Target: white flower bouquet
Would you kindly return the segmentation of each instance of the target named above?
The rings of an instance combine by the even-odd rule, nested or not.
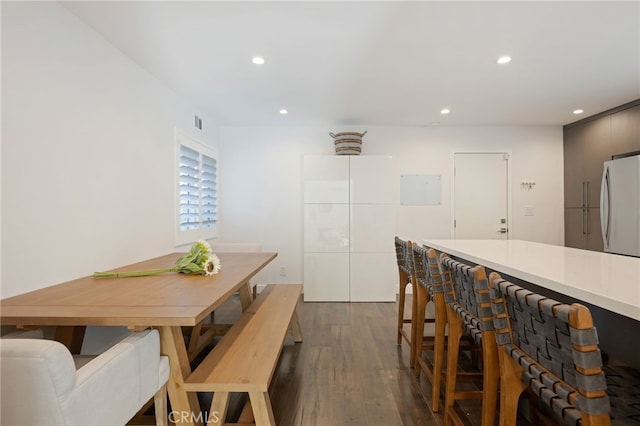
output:
[[[106,272],[96,272],[93,274],[94,278],[117,278],[147,276],[171,272],[176,272],[190,274],[197,274],[210,276],[218,273],[221,268],[221,262],[217,255],[213,254],[211,247],[206,241],[200,239],[193,244],[189,252],[185,255],[176,260],[175,265],[170,268],[142,271]]]

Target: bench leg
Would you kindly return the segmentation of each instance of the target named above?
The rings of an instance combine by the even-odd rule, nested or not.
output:
[[[253,410],[256,426],[275,426],[275,422],[271,404],[268,392],[249,392],[249,396]]]
[[[303,338],[301,326],[299,320],[297,313],[297,310],[294,310],[290,323],[290,332],[294,339],[294,342],[299,343],[303,341]]]
[[[211,426],[216,425],[222,425],[225,423],[226,413],[228,408],[229,398],[229,392],[217,391],[214,393],[208,419],[207,425]]]

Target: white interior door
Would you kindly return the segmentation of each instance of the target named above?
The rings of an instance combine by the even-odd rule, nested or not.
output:
[[[508,239],[508,161],[509,157],[507,153],[454,153],[454,239]]]

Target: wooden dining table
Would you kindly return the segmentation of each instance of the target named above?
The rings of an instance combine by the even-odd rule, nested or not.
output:
[[[194,393],[187,394],[182,386],[191,369],[182,327],[198,325],[237,291],[244,310],[251,302],[252,297],[249,280],[278,255],[272,252],[256,253],[219,253],[222,269],[218,274],[211,276],[170,273],[140,277],[99,279],[89,276],[5,299],[0,300],[0,324],[27,327],[56,326],[56,339],[64,343],[74,353],[79,353],[84,335],[84,326],[125,326],[134,330],[152,327],[160,330],[161,354],[168,356],[170,368],[168,391],[172,412],[181,413],[173,417],[183,424],[200,424],[202,417],[197,397]],[[185,253],[174,253],[115,269],[119,271],[153,270],[172,267],[177,259]]]

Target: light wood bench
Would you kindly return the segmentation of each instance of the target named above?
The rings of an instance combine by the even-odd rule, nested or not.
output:
[[[229,330],[185,382],[184,387],[187,392],[214,392],[209,419],[212,424],[219,420],[223,425],[231,392],[248,393],[256,426],[275,425],[268,389],[286,337],[290,331],[295,342],[302,342],[302,333],[296,311],[296,307],[303,285],[286,285],[268,285],[245,310],[241,317]]]

